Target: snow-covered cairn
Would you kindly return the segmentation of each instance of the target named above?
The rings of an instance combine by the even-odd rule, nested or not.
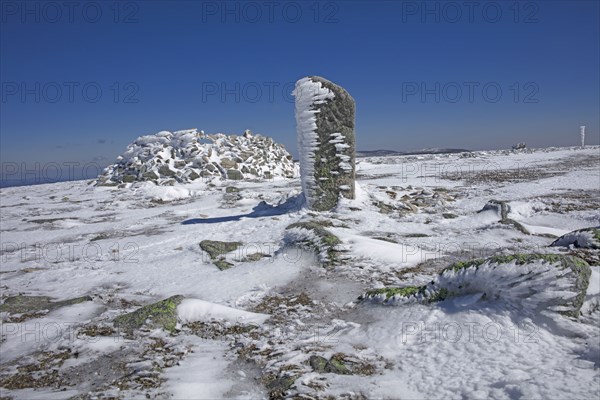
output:
[[[217,177],[234,180],[264,178],[269,179],[276,176],[291,178],[297,176],[298,169],[292,158],[283,145],[274,142],[271,138],[259,135],[254,135],[247,131],[242,135],[206,134],[202,131],[192,129],[173,132],[162,131],[154,135],[141,136],[128,146],[125,152],[119,156],[114,164],[107,167],[97,181],[98,185],[108,186],[139,181],[151,181],[160,185],[170,185],[176,182],[184,183],[203,177]]]
[[[329,211],[337,205],[340,194],[346,198],[353,199],[355,195],[355,103],[353,98],[341,87],[321,77],[311,76],[298,80],[294,89],[295,108],[302,188],[309,208],[318,211]]]

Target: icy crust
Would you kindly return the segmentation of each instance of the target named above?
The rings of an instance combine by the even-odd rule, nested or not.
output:
[[[253,135],[247,131],[244,135],[208,134],[194,129],[171,132],[162,131],[154,135],[141,136],[128,146],[125,152],[119,156],[114,164],[107,167],[95,182],[99,185],[109,186],[140,181],[151,181],[160,185],[170,185],[176,182],[185,183],[201,178],[218,177],[224,179],[248,179],[281,177],[292,178],[298,176],[298,168],[284,146],[275,142],[271,138],[260,135]]]
[[[299,154],[301,182],[303,192],[305,195],[308,207],[311,208],[316,199],[316,190],[317,184],[315,176],[315,153],[320,143],[318,139],[316,119],[316,114],[320,111],[314,106],[325,103],[326,100],[335,98],[334,93],[322,85],[321,82],[316,82],[307,77],[297,81],[293,94],[295,97],[295,113]]]
[[[421,302],[428,303],[440,301],[453,297],[468,295],[478,296],[475,300],[483,299],[492,301],[499,300],[518,306],[528,313],[532,314],[547,310],[558,312],[567,316],[578,317],[589,283],[591,269],[585,261],[576,257],[551,254],[521,254],[512,256],[498,256],[483,260],[457,263],[445,269],[429,285],[397,288],[382,288],[369,291],[362,295],[359,299],[363,300],[367,299],[388,304],[400,304],[408,302]]]

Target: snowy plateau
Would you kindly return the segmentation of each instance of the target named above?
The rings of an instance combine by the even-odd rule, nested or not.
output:
[[[116,165],[103,178],[116,178],[116,187],[80,181],[1,189],[0,399],[119,399],[142,398],[172,399],[269,398],[322,399],[600,399],[600,150],[598,146],[412,155],[358,158],[356,162],[356,199],[342,199],[333,211],[316,213],[305,207],[297,166],[285,151],[266,141],[259,161],[252,157],[254,138],[240,136],[234,144],[223,136],[209,138],[215,145],[210,153],[197,149],[201,162],[190,180],[191,155],[172,153],[174,136],[167,132],[154,143],[148,138],[129,147],[123,161],[163,152],[163,162],[145,170],[133,163]],[[228,172],[218,169],[225,157],[243,180],[224,179]],[[151,174],[162,184],[135,178],[126,179],[128,168],[136,169],[136,177]],[[270,168],[271,158],[280,155],[286,160],[285,169]],[[189,133],[182,132],[176,139],[191,140]]]

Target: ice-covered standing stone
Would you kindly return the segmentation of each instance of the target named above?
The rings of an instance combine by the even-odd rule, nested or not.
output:
[[[337,205],[340,195],[353,200],[355,193],[355,101],[343,88],[321,77],[311,76],[298,80],[294,89],[295,108],[302,188],[309,208],[318,211],[329,211]]]
[[[580,126],[580,130],[581,144],[582,149],[585,145],[585,126]]]

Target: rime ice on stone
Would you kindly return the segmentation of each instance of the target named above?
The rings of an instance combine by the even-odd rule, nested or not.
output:
[[[297,82],[294,92],[295,99],[296,117],[302,187],[309,208],[318,211],[330,210],[337,205],[340,194],[346,198],[354,199],[355,193],[355,134],[354,130],[355,110],[355,100],[341,87],[321,77],[312,76],[301,79]]]
[[[297,176],[297,168],[291,156],[283,146],[275,142],[270,138],[246,130],[243,135],[208,134],[192,129],[174,132],[162,131],[154,135],[141,136],[132,143],[113,165],[107,167],[97,181],[98,186],[115,186],[122,183],[132,183],[138,181],[150,181],[160,185],[171,185],[177,182],[185,183],[201,178],[219,177],[223,179],[247,179],[283,177],[291,178]]]

